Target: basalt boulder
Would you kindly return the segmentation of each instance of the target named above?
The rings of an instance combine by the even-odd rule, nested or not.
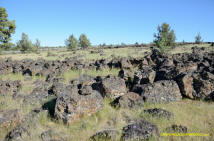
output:
[[[152,137],[151,136],[155,137],[157,140],[159,137],[159,131],[156,125],[154,125],[147,121],[143,120],[139,120],[134,123],[129,125],[128,125],[124,127],[123,127],[121,140],[124,141],[129,141],[132,140],[130,141],[140,140],[138,141],[148,140]]]
[[[143,97],[144,101],[146,101],[150,103],[157,103],[174,101],[178,101],[182,99],[182,98],[179,87],[178,86],[176,82],[172,80],[161,80],[163,81],[158,81],[152,84],[135,85],[132,91],[137,93],[139,94]]]
[[[95,134],[91,137],[90,138],[91,141],[98,141],[102,140],[109,141],[117,141],[118,140],[119,132],[115,129],[106,129],[101,131],[100,131]]]
[[[210,72],[207,72],[203,73],[195,73],[181,74],[178,78],[177,76],[177,80],[176,80],[178,84],[180,89],[183,96],[193,99],[204,99],[209,96],[214,89],[214,79],[213,74],[209,73]]]
[[[142,97],[138,94],[133,92],[128,92],[128,93],[116,99],[113,103],[114,106],[118,106],[124,108],[130,108],[139,107],[143,106],[144,102]]]
[[[187,127],[182,125],[176,125],[175,124],[171,125],[171,126],[166,128],[166,131],[170,133],[187,133]]]
[[[4,94],[11,93],[11,94],[15,93],[19,91],[22,85],[21,81],[17,80],[13,81],[12,80],[8,80],[4,81],[0,79],[0,94]]]
[[[174,115],[172,115],[174,114],[166,110],[159,108],[154,108],[152,109],[148,109],[144,110],[144,113],[147,113],[153,116],[153,117],[164,118],[170,119],[173,118]]]
[[[77,86],[72,85],[68,85],[66,89],[63,90],[59,96],[56,101],[55,110],[55,117],[59,120],[63,121],[64,123],[69,124],[75,121],[80,119],[83,115],[90,115],[97,112],[98,111],[102,108],[102,105],[103,99],[101,95],[98,91],[94,90],[93,90],[89,93],[83,95],[78,93],[79,90]]]
[[[0,111],[0,128],[7,128],[11,127],[9,128],[16,126],[19,122],[21,117],[20,113],[17,109],[15,110],[8,110]]]
[[[113,99],[115,99],[125,94],[126,92],[126,85],[124,80],[120,78],[115,76],[110,75],[106,77],[101,81],[100,88],[101,86],[100,90],[103,96],[106,97]]]
[[[156,72],[150,68],[148,67],[146,67],[142,69],[135,72],[134,75],[134,81],[133,79],[134,84],[142,84],[153,83],[155,78]]]

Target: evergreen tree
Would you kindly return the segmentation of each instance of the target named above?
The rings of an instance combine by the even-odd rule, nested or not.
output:
[[[154,41],[155,45],[159,48],[162,53],[166,53],[170,50],[172,49],[172,48],[175,44],[176,37],[173,29],[170,29],[172,28],[168,25],[170,24],[164,23],[160,26],[158,26],[157,31],[158,29],[158,33],[154,34],[154,39],[155,37]]]
[[[81,34],[79,40],[80,47],[83,49],[87,48],[91,46],[91,44],[89,40],[85,34]]]
[[[9,42],[11,39],[11,34],[14,34],[15,32],[15,28],[16,28],[14,19],[13,21],[9,21],[8,19],[8,15],[5,8],[1,7],[0,8],[0,48],[2,48],[6,49],[10,47],[11,43]]]
[[[69,37],[65,42],[66,45],[69,50],[76,50],[76,49],[78,46],[78,41],[74,36],[73,34],[70,36]]]
[[[196,44],[200,44],[202,42],[202,38],[200,34],[201,33],[198,33],[195,38],[195,42]]]
[[[23,33],[22,34],[22,39],[18,41],[17,46],[17,48],[19,48],[21,52],[25,52],[23,53],[27,52],[30,52],[36,50],[33,48],[35,48],[30,39],[29,39],[27,34]]]

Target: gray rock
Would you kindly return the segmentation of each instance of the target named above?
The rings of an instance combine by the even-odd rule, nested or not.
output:
[[[108,76],[102,80],[101,85],[101,93],[105,96],[112,99],[115,99],[125,94],[126,92],[126,85],[124,80],[118,77],[109,75],[110,76]]]
[[[90,115],[97,112],[98,111],[102,108],[102,105],[103,99],[100,93],[94,90],[89,94],[87,95],[81,95],[78,93],[78,89],[77,86],[72,86],[72,85],[68,87],[59,95],[59,96],[56,101],[55,110],[55,116],[58,120],[62,120],[65,123],[69,124],[73,122],[74,121],[78,120],[84,115]]]
[[[187,127],[182,125],[173,125],[171,126],[166,128],[166,131],[170,133],[187,133]]]
[[[121,140],[126,141],[131,141],[129,140],[133,141],[131,140],[135,141],[137,140],[139,141],[148,140],[153,136],[157,138],[159,138],[159,131],[157,127],[157,126],[152,124],[147,121],[143,120],[139,120],[135,122],[135,123],[128,125],[124,127],[123,128],[123,132],[121,138]]]
[[[148,109],[144,110],[144,113],[146,113],[150,114],[155,117],[161,118],[165,118],[170,119],[174,117],[174,114],[170,112],[160,108],[156,108],[152,109]]]
[[[142,97],[140,95],[133,92],[130,92],[120,97],[118,101],[118,105],[121,107],[126,108],[130,108],[139,107],[143,106],[144,102]]]
[[[91,137],[90,136],[90,140],[95,141],[99,141],[103,140],[108,141],[117,141],[118,140],[119,132],[117,130],[113,129],[108,129],[100,131]]]
[[[152,103],[163,102],[178,101],[182,99],[182,97],[178,86],[176,82],[175,81],[161,80],[163,81],[158,81],[153,84],[147,84],[139,85],[135,85],[133,89],[133,92],[139,93],[144,99],[146,101]]]

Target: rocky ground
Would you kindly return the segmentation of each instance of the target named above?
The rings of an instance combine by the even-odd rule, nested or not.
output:
[[[125,140],[123,141],[135,140],[205,140],[209,141],[214,140],[214,110],[214,52],[208,52],[203,48],[193,48],[191,53],[180,53],[172,55],[162,55],[158,50],[154,49],[150,52],[145,53],[143,57],[113,57],[110,59],[100,59],[88,62],[79,60],[74,58],[67,58],[63,60],[56,60],[50,61],[42,59],[33,60],[31,59],[25,59],[17,61],[10,59],[0,59],[0,72],[1,76],[0,83],[0,140],[9,141],[70,141],[94,140],[98,141],[103,140]],[[210,133],[209,137],[162,137],[160,133]],[[76,76],[69,79],[70,76]]]

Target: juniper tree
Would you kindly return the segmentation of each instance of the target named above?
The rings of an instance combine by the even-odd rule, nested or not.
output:
[[[73,34],[70,36],[69,37],[65,42],[66,45],[69,50],[75,50],[78,46],[78,41],[74,36]]]
[[[91,44],[89,40],[85,34],[81,34],[79,38],[79,43],[81,48],[83,49],[87,48],[91,46]]]
[[[30,52],[36,50],[33,48],[35,48],[28,36],[27,34],[23,33],[22,34],[22,39],[17,42],[17,48],[19,48],[21,52],[25,52],[23,53],[27,52]]]
[[[168,25],[170,24],[164,23],[162,25],[157,27],[157,31],[159,31],[155,34],[154,35],[154,39],[155,37],[154,41],[155,45],[159,48],[162,53],[166,53],[172,49],[172,48],[175,44],[176,37],[173,29],[170,29],[172,28]]]
[[[9,42],[11,39],[11,34],[14,34],[15,32],[15,27],[16,29],[15,22],[14,20],[10,21],[8,19],[8,15],[5,8],[1,7],[0,8],[0,48],[2,48],[6,49],[10,47],[11,43]]]
[[[39,39],[36,39],[36,41],[34,45],[35,48],[38,49],[41,47],[41,43]]]
[[[198,33],[195,38],[195,42],[196,44],[200,44],[202,42],[202,38],[200,34],[201,33]]]

